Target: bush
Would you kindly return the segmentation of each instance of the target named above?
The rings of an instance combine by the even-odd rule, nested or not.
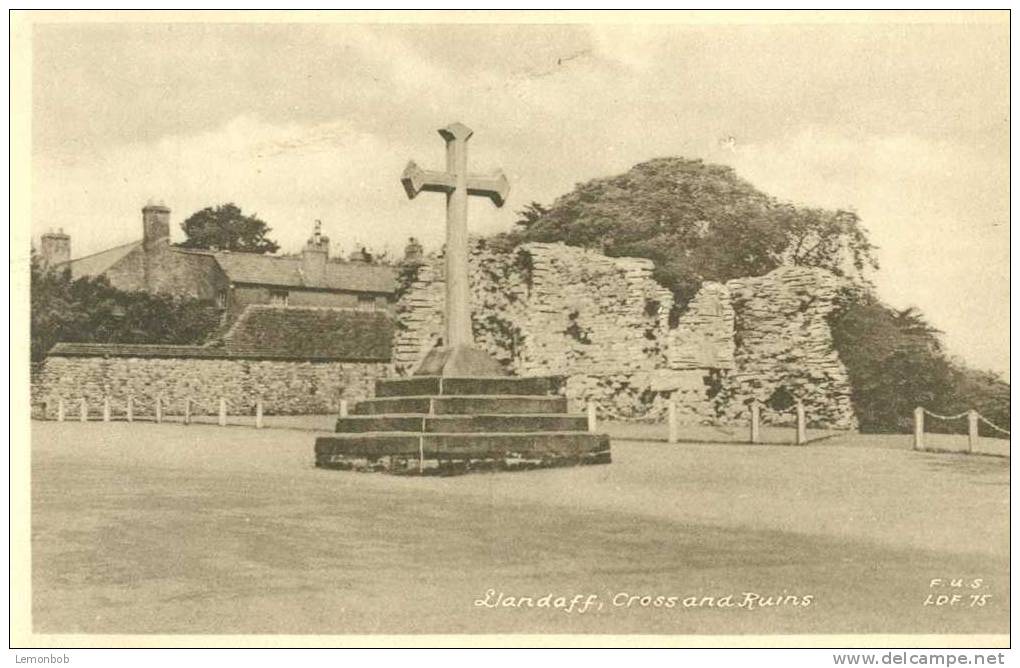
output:
[[[835,346],[848,371],[853,389],[853,403],[863,432],[907,432],[912,430],[914,409],[919,406],[943,415],[953,415],[975,408],[993,422],[1005,427],[1009,424],[1009,385],[992,373],[971,369],[947,356],[940,341],[940,332],[929,325],[918,310],[911,308],[899,310],[886,306],[870,293],[855,293],[851,296],[845,294],[845,304],[830,321]],[[965,420],[944,421],[931,419],[925,425],[929,431],[964,433],[968,428]]]
[[[72,279],[69,271],[44,270],[33,253],[31,271],[31,362],[40,362],[56,342],[84,342],[166,344],[200,344],[221,324],[221,312],[211,302],[192,298],[123,291],[113,288],[104,276]]]

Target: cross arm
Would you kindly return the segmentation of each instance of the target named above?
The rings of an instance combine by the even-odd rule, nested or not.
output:
[[[414,161],[410,161],[405,168],[401,178],[401,182],[409,198],[413,199],[420,191],[437,192],[452,192],[456,186],[454,177],[448,173],[421,169]]]
[[[501,170],[491,175],[477,176],[479,175],[469,175],[467,185],[468,195],[489,197],[497,207],[502,207],[505,201],[509,191],[509,182]]]
[[[405,168],[401,178],[401,182],[409,199],[413,199],[420,191],[452,193],[456,187],[456,177],[450,173],[422,169],[414,161],[410,161]],[[467,179],[467,187],[468,195],[489,197],[497,207],[502,207],[509,191],[509,183],[502,170],[490,175],[469,175]]]

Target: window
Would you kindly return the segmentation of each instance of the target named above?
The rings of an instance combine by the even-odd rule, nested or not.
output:
[[[375,310],[375,297],[371,295],[358,295],[358,304],[357,306],[359,310]]]
[[[270,290],[270,305],[287,306],[288,304],[288,291],[284,290]]]
[[[227,305],[227,301],[228,295],[227,290],[220,290],[217,294],[216,299],[216,303],[218,308],[225,309]]]

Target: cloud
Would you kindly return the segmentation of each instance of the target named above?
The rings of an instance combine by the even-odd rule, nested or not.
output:
[[[132,144],[111,149],[86,162],[66,165],[38,159],[33,167],[36,189],[34,219],[48,226],[61,226],[72,235],[76,256],[140,236],[140,207],[150,198],[164,199],[172,208],[177,222],[201,207],[232,201],[267,220],[284,247],[293,249],[301,245],[316,218],[325,220],[335,240],[351,242],[357,237],[389,238],[398,230],[391,229],[395,221],[378,194],[385,181],[397,195],[400,163],[393,150],[373,135],[362,133],[341,122],[309,126],[270,124],[253,117],[241,116],[212,131],[188,137],[172,136],[153,143]]]
[[[805,129],[787,140],[741,145],[736,153],[719,159],[735,167],[742,176],[769,193],[807,205],[857,210],[877,247],[881,268],[875,278],[880,294],[896,307],[920,306],[933,323],[945,332],[945,339],[953,351],[984,367],[1006,370],[1009,362],[1009,282],[1008,169],[989,161],[984,151],[956,141],[928,139],[914,135],[861,136],[814,127]]]

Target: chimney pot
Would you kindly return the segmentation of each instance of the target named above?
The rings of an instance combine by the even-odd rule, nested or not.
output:
[[[414,237],[410,237],[404,251],[403,263],[409,265],[419,265],[424,263],[424,250],[422,244]]]
[[[303,279],[306,283],[314,285],[323,285],[325,281],[326,267],[329,255],[329,239],[321,234],[321,221],[316,219],[312,234],[302,251],[301,258],[301,270]]]

